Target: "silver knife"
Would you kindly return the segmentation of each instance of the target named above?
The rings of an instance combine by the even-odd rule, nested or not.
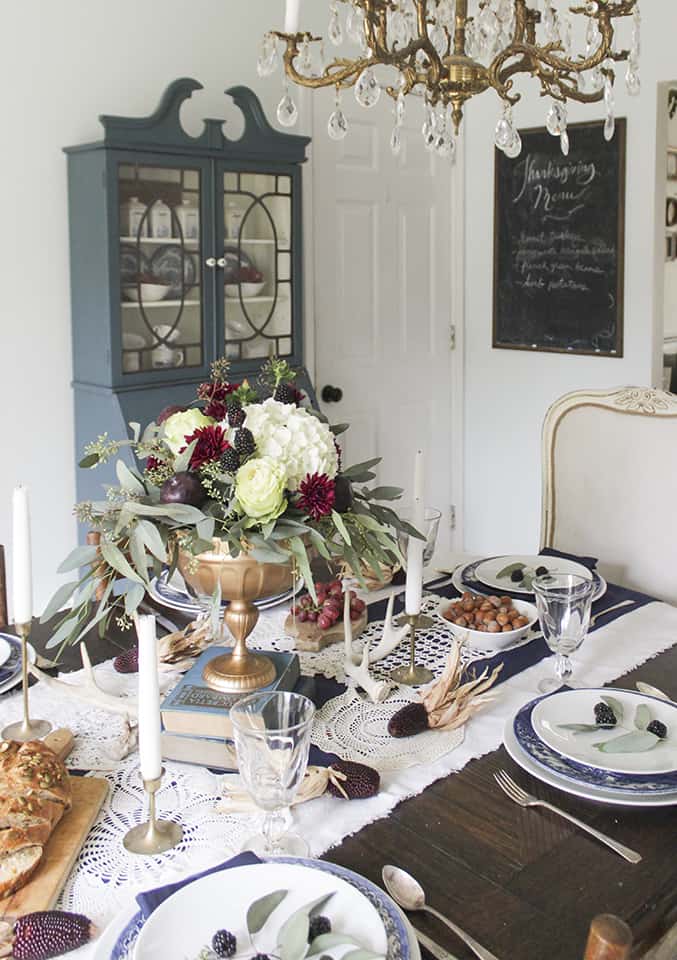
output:
[[[438,960],[458,960],[458,958],[450,952],[443,948],[435,941],[412,925],[412,928],[419,943],[424,947]]]

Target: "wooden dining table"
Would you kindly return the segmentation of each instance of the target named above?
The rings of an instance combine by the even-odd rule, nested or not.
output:
[[[627,808],[583,800],[549,788],[521,770],[501,747],[397,806],[388,817],[372,823],[325,854],[323,858],[354,870],[380,885],[383,864],[396,864],[411,872],[424,887],[430,904],[453,920],[501,960],[582,960],[589,923],[596,914],[609,912],[621,916],[632,928],[635,940],[634,956],[665,960],[677,957],[677,890],[677,808]],[[637,866],[628,863],[586,834],[555,815],[541,809],[524,809],[511,802],[496,785],[493,774],[503,768],[522,786],[641,853],[643,859]],[[677,697],[677,646],[615,681],[611,686],[633,688],[636,680],[648,682]],[[468,960],[474,955],[438,921],[421,913],[409,915],[417,927],[451,952],[453,960]],[[132,644],[131,636],[113,629],[104,640],[95,631],[86,640],[92,663],[104,661]],[[31,639],[38,652],[50,656],[45,647],[51,627],[36,623]],[[78,650],[67,649],[60,661],[62,671],[81,667]]]

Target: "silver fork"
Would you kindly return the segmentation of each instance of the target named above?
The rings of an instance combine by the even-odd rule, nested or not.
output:
[[[542,807],[564,818],[606,845],[629,862],[636,864],[642,860],[642,856],[636,852],[562,810],[545,801],[540,800],[523,790],[503,769],[493,775],[498,785],[509,798],[522,807]]]

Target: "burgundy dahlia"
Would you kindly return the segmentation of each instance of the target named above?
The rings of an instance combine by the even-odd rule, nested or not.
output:
[[[165,462],[153,456],[149,456],[146,461],[146,471],[149,471],[161,469],[165,467]]]
[[[198,428],[194,433],[186,437],[187,445],[197,440],[189,465],[189,469],[194,471],[206,464],[218,460],[230,445],[222,428],[218,425],[209,425],[202,428]]]
[[[331,513],[334,505],[335,495],[335,488],[334,481],[325,474],[308,474],[299,486],[299,497],[296,505],[315,521]]]
[[[227,413],[227,407],[226,403],[227,397],[237,389],[240,384],[229,384],[219,381],[215,382],[206,382],[199,385],[197,392],[198,398],[205,401],[204,414],[218,421],[225,420]]]

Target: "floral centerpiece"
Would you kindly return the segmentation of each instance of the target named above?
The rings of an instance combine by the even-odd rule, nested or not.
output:
[[[247,381],[230,383],[225,359],[213,363],[210,381],[199,385],[195,402],[189,407],[168,406],[142,432],[139,424],[131,424],[131,439],[114,441],[105,434],[87,445],[80,467],[92,470],[129,448],[135,465],[116,459],[117,485],[106,488],[106,500],[77,504],[76,517],[101,535],[99,545],[77,547],[58,569],[62,572],[80,570],[82,577],[60,587],[43,614],[44,620],[72,601],[49,645],[77,642],[97,622],[102,635],[113,616],[125,627],[143,598],[151,577],[169,566],[171,573],[186,552],[196,557],[214,550],[215,537],[232,558],[244,553],[261,564],[294,564],[314,594],[309,555],[315,552],[332,564],[347,563],[359,579],[365,565],[377,571],[401,560],[393,529],[412,529],[386,504],[402,495],[397,487],[369,487],[378,458],[346,468],[336,438],[348,425],[330,426],[322,415],[309,407],[295,383],[295,374],[284,360],[273,358],[264,366],[256,389]],[[123,596],[116,596],[115,584],[124,579],[129,584]]]

